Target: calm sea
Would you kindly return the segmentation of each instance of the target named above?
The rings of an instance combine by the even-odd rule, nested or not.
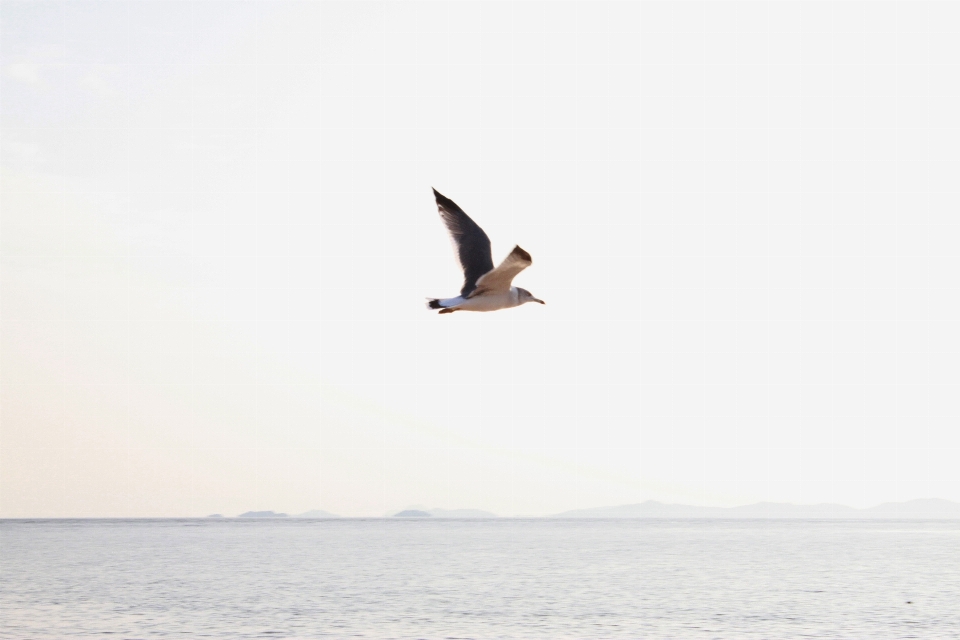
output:
[[[184,520],[114,520],[0,521],[0,637],[20,639],[82,637],[149,638],[907,638],[960,638],[960,522],[921,522],[528,520]]]

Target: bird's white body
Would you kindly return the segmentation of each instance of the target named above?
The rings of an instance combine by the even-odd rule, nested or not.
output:
[[[451,235],[464,276],[464,283],[459,296],[445,299],[430,298],[427,305],[429,309],[438,310],[440,314],[448,314],[459,310],[485,312],[515,307],[530,302],[546,304],[524,289],[512,286],[512,279],[532,263],[531,255],[517,245],[498,267],[493,266],[489,239],[483,230],[455,203],[433,189],[441,218]]]
[[[439,300],[439,304],[444,308],[468,311],[486,312],[519,306],[521,304],[519,291],[517,287],[511,287],[510,290],[485,293],[471,298],[464,298],[460,296],[453,298]]]

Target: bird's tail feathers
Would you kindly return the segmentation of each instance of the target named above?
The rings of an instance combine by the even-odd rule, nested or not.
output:
[[[437,310],[441,313],[451,313],[458,310],[458,305],[463,302],[462,298],[456,297],[458,298],[439,299],[433,298],[428,298],[427,307],[430,309]]]

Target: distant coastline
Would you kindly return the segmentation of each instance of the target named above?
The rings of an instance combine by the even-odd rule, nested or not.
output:
[[[272,511],[249,511],[238,515],[237,518],[293,518],[316,519],[334,519],[341,516],[319,509],[315,509],[303,513],[297,514],[291,516],[285,513],[280,513]],[[223,517],[221,514],[210,514],[207,518],[218,518]]]
[[[734,507],[706,507],[666,503],[650,500],[635,504],[579,509],[562,512],[548,517],[555,518],[634,519],[936,519],[951,520],[960,519],[960,503],[939,499],[918,499],[902,502],[890,502],[863,509],[829,503],[806,505],[783,503],[764,502]]]
[[[525,515],[504,517],[524,519],[721,519],[759,519],[782,520],[788,519],[823,520],[960,520],[960,503],[943,499],[917,499],[901,502],[889,502],[866,508],[858,508],[832,503],[802,504],[763,502],[732,507],[706,507],[649,500],[634,504],[576,509],[542,516]],[[478,509],[454,509],[428,508],[415,505],[399,510],[393,510],[380,516],[360,516],[361,519],[379,518],[414,519],[492,519],[505,518],[492,512]],[[320,508],[296,514],[265,510],[248,511],[232,517],[218,512],[201,518],[212,520],[277,520],[329,520],[346,518]],[[139,520],[195,518],[199,516],[147,517],[100,516],[88,517],[0,517],[0,520]]]
[[[867,508],[858,508],[832,503],[802,504],[763,502],[732,507],[706,507],[649,500],[634,504],[576,509],[549,515],[531,517],[547,519],[866,519],[911,519],[960,520],[960,503],[942,499],[917,499],[901,502],[889,502]],[[381,516],[391,518],[469,519],[491,519],[502,517],[492,512],[478,509],[455,509],[427,508],[420,505],[415,505],[399,510],[391,511]],[[238,518],[296,518],[335,519],[341,516],[322,510],[313,510],[291,516],[271,511],[252,511],[239,514]],[[212,514],[209,518],[222,518],[221,514]]]

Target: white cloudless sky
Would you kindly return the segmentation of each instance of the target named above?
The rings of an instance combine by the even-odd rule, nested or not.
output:
[[[960,500],[960,188],[960,4],[943,2],[489,2],[3,2],[0,21],[0,516],[162,516],[321,508],[344,515],[379,515],[411,505],[487,509],[505,516],[652,500],[728,506],[762,500],[868,505],[922,496]],[[490,314],[437,315],[424,310],[425,297],[455,295],[462,281],[429,188],[453,198],[488,232],[497,262],[518,242],[535,261],[515,282],[548,302]]]

